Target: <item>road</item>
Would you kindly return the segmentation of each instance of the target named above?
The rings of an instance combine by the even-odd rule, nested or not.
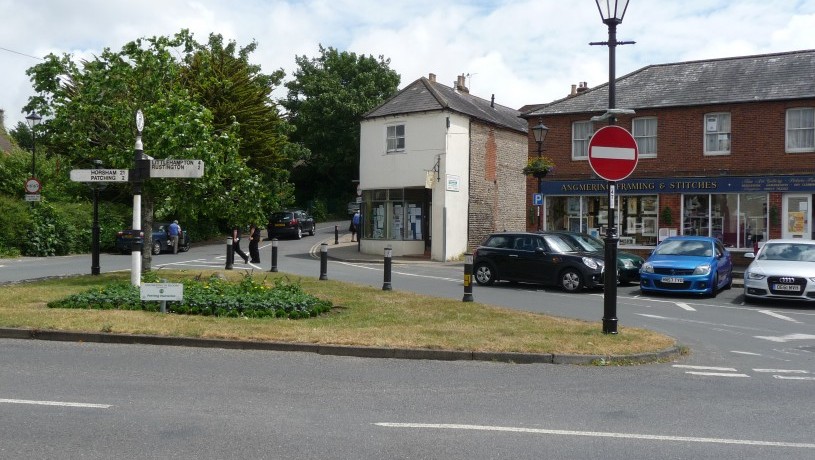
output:
[[[636,286],[621,286],[617,298],[621,337],[627,327],[645,327],[671,335],[690,347],[692,354],[680,362],[615,368],[571,366],[389,360],[321,356],[308,354],[0,340],[0,410],[3,417],[0,457],[71,458],[109,458],[112,452],[133,458],[240,458],[631,458],[813,458],[815,451],[811,430],[815,417],[815,310],[808,306],[779,304],[743,305],[740,289],[726,290],[713,299],[641,296]],[[554,289],[510,284],[474,288],[475,301],[598,322],[603,310],[602,291],[570,295]],[[462,299],[462,264],[420,263],[394,264],[392,288]],[[333,225],[318,227],[318,236],[280,243],[279,270],[303,276],[319,276],[319,262],[312,253],[317,243],[333,237]],[[0,269],[0,282],[36,274],[63,275],[71,270],[90,273],[89,256],[6,261]],[[223,268],[225,245],[195,246],[186,254],[156,256],[153,265],[191,269]],[[381,287],[383,264],[331,261],[328,267],[329,278]],[[102,258],[102,271],[129,269],[129,256],[107,255]],[[97,406],[44,405],[40,402],[102,404]],[[271,260],[265,241],[261,260]],[[235,270],[251,269],[240,262]]]

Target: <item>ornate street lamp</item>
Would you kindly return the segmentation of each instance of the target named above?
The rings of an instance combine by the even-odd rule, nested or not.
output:
[[[36,179],[36,133],[35,128],[41,121],[42,117],[35,112],[31,112],[28,116],[25,117],[30,128],[32,137],[32,164],[31,177]]]
[[[544,125],[539,118],[539,124],[531,128],[537,145],[537,152],[539,160],[542,156],[542,146],[549,129],[549,128]],[[541,204],[538,208],[538,216],[537,229],[538,231],[542,230],[542,223],[543,205]],[[538,175],[537,178],[537,192],[541,194],[541,186],[542,176]]]
[[[615,224],[615,197],[616,182],[608,182],[608,226],[605,239],[605,256],[604,303],[603,332],[609,334],[617,334],[617,327],[618,319],[616,315],[617,279],[616,275],[617,243],[618,239]],[[614,125],[616,121],[616,84],[616,46],[636,43],[632,41],[618,41],[616,37],[617,26],[622,22],[628,6],[629,0],[595,0],[603,23],[608,26],[608,42],[591,42],[590,45],[607,45],[609,49],[609,80],[608,87],[609,99],[607,115],[609,120],[609,125]]]

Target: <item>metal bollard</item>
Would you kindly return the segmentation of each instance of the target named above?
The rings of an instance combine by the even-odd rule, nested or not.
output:
[[[463,302],[473,302],[472,287],[473,263],[473,256],[469,253],[465,253],[464,278],[464,291]]]
[[[392,290],[391,282],[392,254],[392,248],[389,244],[384,251],[384,280],[382,290],[388,291]]]
[[[165,313],[167,312],[166,307],[167,300],[161,300],[160,303],[160,311],[161,313]],[[160,281],[163,283],[167,283],[167,279],[161,279]]]
[[[271,272],[277,272],[278,270],[277,264],[278,260],[278,239],[273,237],[272,242],[272,259]]]
[[[226,261],[225,270],[232,270],[233,268],[234,257],[233,246],[232,248],[233,241],[231,237],[228,237],[226,245]]]
[[[320,247],[320,275],[319,280],[327,280],[327,251],[328,251],[327,247],[327,243],[323,242]]]
[[[335,239],[334,242],[335,245],[339,243],[339,236],[338,225],[335,225],[334,232]]]

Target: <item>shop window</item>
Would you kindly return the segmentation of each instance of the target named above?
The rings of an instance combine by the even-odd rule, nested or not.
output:
[[[713,113],[705,115],[704,124],[704,155],[718,155],[729,154],[731,149],[731,122],[729,113]]]
[[[621,198],[620,214],[621,218],[618,226],[621,244],[640,245],[651,245],[656,243],[658,232],[658,219],[657,215],[658,207],[658,195],[644,195],[642,196],[625,196]]]
[[[592,123],[589,121],[583,121],[579,122],[574,122],[572,126],[572,160],[583,160],[588,159],[588,146],[591,134],[593,133]]]
[[[657,153],[657,117],[645,117],[643,118],[636,118],[632,120],[632,134],[637,144],[639,157],[656,157]]]
[[[405,148],[405,124],[386,126],[387,150],[388,153],[397,152],[404,152]]]
[[[720,240],[724,246],[744,248],[753,246],[754,242],[767,240],[767,194],[713,194],[683,195],[683,225],[682,234],[689,235],[711,236]]]
[[[794,153],[797,152],[811,152],[815,151],[815,108],[796,108],[787,110],[786,119],[786,152]]]
[[[409,240],[421,240],[425,239],[423,221],[426,217],[426,212],[424,208],[423,193],[424,189],[381,189],[363,191],[363,201],[365,205],[362,214],[362,237],[370,239]]]

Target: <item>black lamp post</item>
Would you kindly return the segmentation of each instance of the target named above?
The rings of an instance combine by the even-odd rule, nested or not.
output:
[[[617,280],[616,274],[617,244],[618,240],[615,224],[616,181],[608,181],[608,226],[605,239],[605,257],[604,301],[603,332],[609,334],[618,334],[617,326],[618,320],[616,314]],[[609,49],[609,81],[608,85],[609,101],[608,112],[610,125],[614,125],[616,121],[614,114],[616,110],[616,90],[615,86],[616,74],[615,62],[616,58],[616,45],[631,44],[635,42],[617,41],[616,36],[616,27],[622,22],[628,6],[629,0],[595,0],[603,22],[607,25],[609,38],[607,42],[591,42],[590,45],[607,45]]]
[[[537,145],[537,152],[539,160],[542,156],[542,146],[549,129],[549,128],[544,125],[539,118],[539,124],[531,128]],[[538,208],[537,230],[542,230],[542,213],[543,205],[541,204]],[[537,192],[541,194],[541,187],[542,175],[537,175]]]
[[[32,164],[31,177],[36,179],[36,135],[35,128],[41,121],[42,117],[35,112],[31,112],[28,116],[25,117],[30,128],[32,137]]]

